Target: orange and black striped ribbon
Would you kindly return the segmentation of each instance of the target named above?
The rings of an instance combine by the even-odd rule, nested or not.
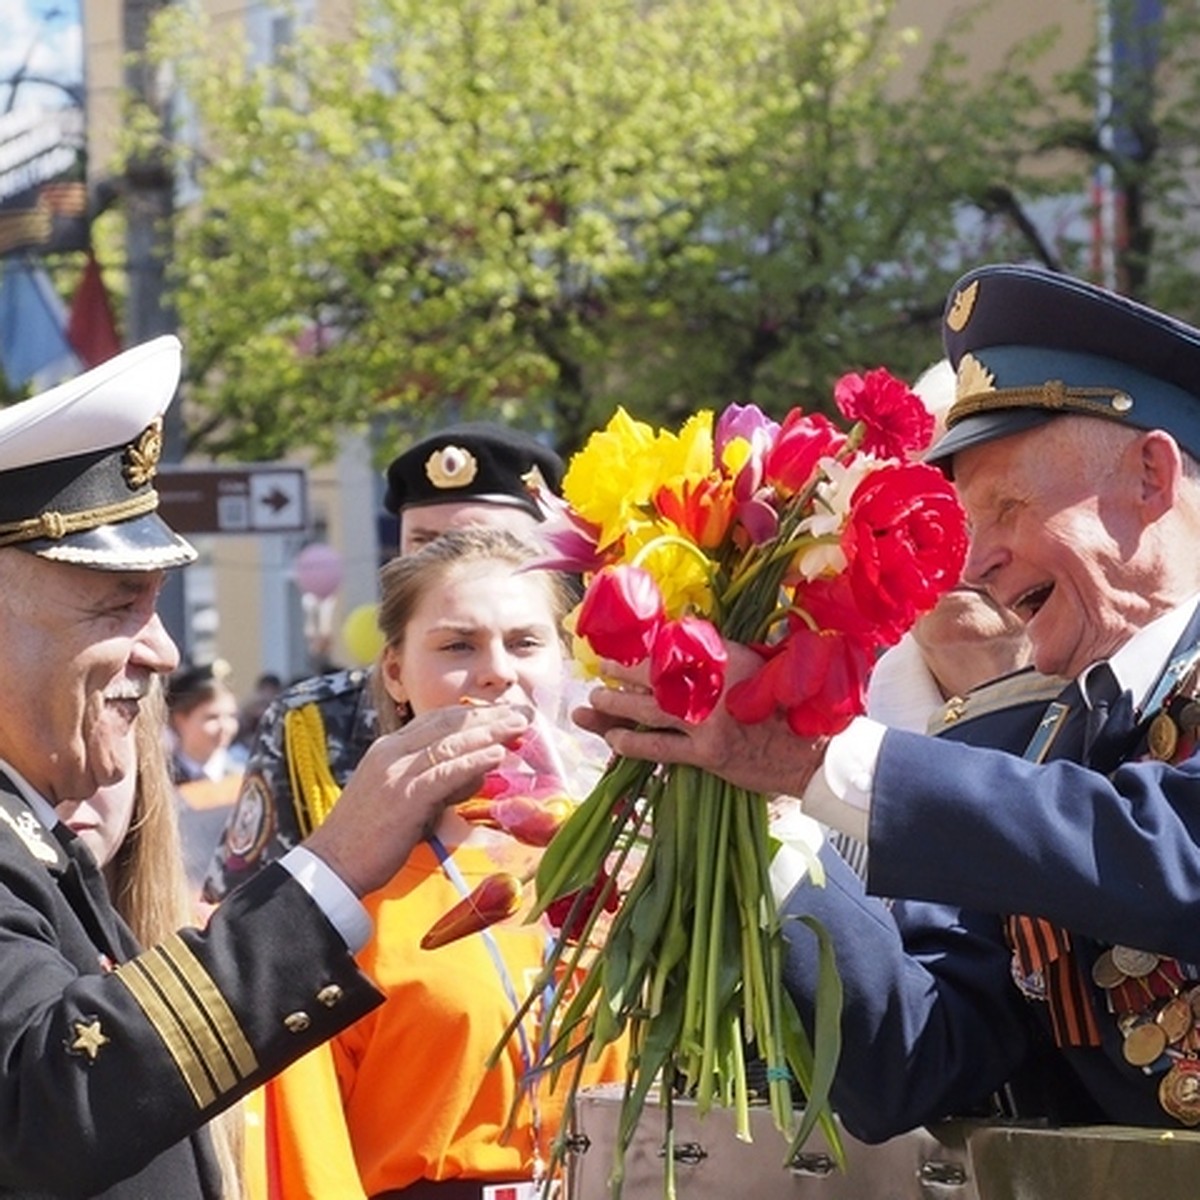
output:
[[[1058,1046],[1097,1047],[1101,1042],[1089,985],[1075,955],[1071,953],[1071,938],[1068,932],[1041,918],[1018,915],[1007,918],[1008,932],[1021,971],[1027,976],[1037,972],[1043,980],[1054,1040]]]

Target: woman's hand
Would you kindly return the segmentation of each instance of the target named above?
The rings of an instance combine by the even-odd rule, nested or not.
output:
[[[328,817],[303,843],[323,859],[359,897],[382,886],[402,866],[415,846],[433,829],[446,806],[472,796],[485,776],[505,759],[505,745],[522,736],[529,727],[531,714],[512,705],[476,706],[458,705],[422,713],[396,732],[379,737],[360,762]]]

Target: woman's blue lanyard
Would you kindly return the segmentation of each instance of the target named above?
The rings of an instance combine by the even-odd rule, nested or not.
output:
[[[533,1147],[533,1182],[540,1182],[544,1176],[545,1164],[541,1152],[540,1110],[537,1095],[537,1083],[534,1069],[535,1063],[525,1027],[523,1022],[517,1024],[516,1029],[523,1072],[522,1085],[528,1089]],[[520,1010],[521,1000],[499,946],[490,929],[484,928],[480,932],[504,991],[515,1012]],[[445,875],[464,899],[471,891],[445,845],[437,835],[431,834],[428,839]],[[549,1030],[544,1028],[544,1014],[549,1011],[548,1003],[552,989],[548,984],[543,993],[537,1022],[540,1033],[539,1050],[545,1055],[549,1045]]]

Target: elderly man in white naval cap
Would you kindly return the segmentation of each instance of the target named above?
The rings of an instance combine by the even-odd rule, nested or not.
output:
[[[144,951],[117,916],[87,848],[56,819],[54,806],[119,780],[134,768],[134,720],[152,677],[172,671],[179,655],[154,610],[166,569],[189,563],[195,551],[155,513],[162,418],[179,381],[180,344],[168,336],[128,351],[79,378],[0,413],[0,1195],[215,1198],[223,1193],[205,1127],[209,1118],[381,1002],[378,992],[356,967],[353,954],[370,930],[358,898],[390,878],[446,803],[469,793],[526,727],[526,716],[507,707],[440,710],[377,742],[348,783],[336,813],[305,842],[229,896],[204,930],[185,930]]]

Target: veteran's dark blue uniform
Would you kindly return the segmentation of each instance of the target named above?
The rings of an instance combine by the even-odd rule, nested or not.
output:
[[[1053,1047],[1045,1003],[1022,994],[1013,979],[1013,952],[1001,913],[1033,912],[1074,931],[1073,949],[1086,973],[1105,948],[1114,944],[1142,945],[1154,930],[1154,951],[1200,964],[1200,923],[1195,922],[1195,898],[1200,889],[1200,755],[1174,767],[1134,760],[1107,777],[1066,761],[1037,766],[1017,756],[964,744],[932,746],[922,735],[889,731],[877,765],[872,804],[870,887],[882,895],[916,897],[886,906],[870,897],[834,853],[822,852],[829,878],[824,889],[800,884],[784,911],[815,915],[834,935],[839,969],[846,992],[842,1057],[833,1103],[853,1135],[873,1142],[942,1117],[982,1111],[989,1097],[1036,1060],[1042,1079],[1032,1079],[1049,1111],[1021,1111],[1065,1123],[1098,1122],[1180,1128],[1157,1102],[1161,1070],[1149,1074],[1125,1060],[1118,1026],[1099,987],[1091,988],[1103,1043],[1100,1048]],[[1047,704],[1040,700],[993,712],[985,727],[960,726],[955,734],[1026,743]],[[790,933],[787,984],[810,1020],[817,959],[811,937]],[[1195,618],[1181,646],[1200,644],[1200,619]],[[1131,761],[1145,753],[1144,738],[1132,747]],[[1040,870],[1030,871],[1031,848],[1037,848]]]
[[[1196,698],[1200,611],[1174,608],[1182,632],[1130,728],[1104,728],[1095,743],[1078,686],[1068,686],[1030,728],[1028,706],[936,739],[891,730],[883,737],[871,781],[869,886],[877,894],[905,898],[890,908],[869,898],[830,853],[828,887],[797,886],[785,912],[812,914],[831,930],[846,994],[842,1060],[832,1100],[851,1132],[872,1142],[942,1117],[974,1112],[998,1088],[1031,1078],[1039,1090],[1021,1116],[1045,1115],[1060,1123],[1101,1122],[1179,1129],[1200,1124],[1200,783],[1200,757],[1185,736],[1187,701]],[[1184,457],[1200,458],[1200,331],[1078,280],[1020,266],[983,267],[960,280],[947,305],[943,334],[958,386],[946,433],[927,457],[954,467],[954,455],[1073,414],[1169,435]],[[1123,577],[1124,588],[1143,590],[1147,620],[1168,616],[1162,597],[1195,595],[1196,572],[1147,561],[1128,551],[1143,569],[1141,584]],[[797,922],[788,922],[787,986],[811,1020],[816,950]],[[1192,527],[1196,498],[1190,484],[1165,502],[1187,514],[1171,530]],[[996,562],[974,565],[1002,577],[1009,545],[996,536]],[[1111,712],[1134,715],[1128,696],[1115,698]],[[1124,631],[1128,646],[1142,626],[1131,616]],[[1003,586],[1020,588],[1020,571]]]

